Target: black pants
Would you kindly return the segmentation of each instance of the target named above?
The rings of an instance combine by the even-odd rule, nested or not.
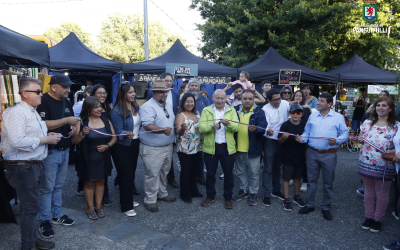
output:
[[[167,175],[167,180],[170,181],[175,180],[174,165],[173,161],[173,157],[172,156],[171,163],[171,167],[169,173]],[[173,146],[175,147],[175,142]]]
[[[8,181],[12,187],[16,190],[20,205],[20,217],[21,239],[21,243],[22,249],[31,249],[35,247],[36,233],[35,228],[36,222],[36,218],[40,208],[39,203],[39,191],[38,193],[39,178],[43,169],[43,165],[23,165],[15,166],[5,165],[5,174]]]
[[[201,152],[194,154],[186,154],[178,151],[178,155],[180,162],[181,166],[180,183],[180,195],[181,199],[186,200],[190,200],[193,196],[197,196],[199,192],[196,183],[196,179],[198,167],[197,163],[200,159]]]
[[[395,198],[396,198],[395,200],[397,204],[397,206],[395,208],[395,214],[398,215],[398,213],[400,210],[400,201],[399,197],[400,193],[400,170],[395,179]]]
[[[112,147],[113,159],[118,175],[119,180],[120,192],[120,196],[121,212],[125,212],[133,209],[133,194],[135,173],[136,169],[139,152],[139,139],[134,139],[129,146],[125,146],[117,143]]]
[[[206,185],[207,199],[214,199],[216,195],[215,185],[216,179],[215,174],[216,176],[216,171],[218,167],[218,162],[220,162],[224,175],[224,195],[225,201],[231,201],[232,197],[234,184],[233,171],[235,156],[235,154],[229,155],[228,148],[227,150],[227,145],[219,145],[215,144],[215,155],[204,153],[204,158],[207,170]]]

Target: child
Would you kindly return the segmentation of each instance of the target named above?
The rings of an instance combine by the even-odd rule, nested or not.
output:
[[[249,73],[245,71],[242,71],[240,74],[239,80],[232,82],[228,83],[227,89],[231,88],[233,85],[237,84],[241,84],[243,88],[243,90],[250,89],[252,88],[252,84],[249,80],[248,82],[249,77]],[[232,93],[228,99],[228,102],[231,103],[234,101],[235,97],[236,96]]]

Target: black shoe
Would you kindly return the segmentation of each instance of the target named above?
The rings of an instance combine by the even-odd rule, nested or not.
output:
[[[299,210],[298,214],[307,214],[311,212],[314,212],[315,210],[314,206],[313,208],[311,208],[306,206],[304,207],[303,208]]]
[[[201,175],[197,177],[197,182],[200,184],[205,186],[206,184],[206,180],[204,176],[202,175]]]
[[[192,198],[202,198],[205,196],[203,194],[199,193],[195,195],[192,195]]]
[[[140,192],[136,190],[138,189],[134,189],[133,191],[133,195],[137,195],[136,196],[140,195]]]
[[[118,175],[117,175],[114,180],[114,185],[116,188],[119,184],[119,182]]]
[[[279,199],[283,201],[285,198],[283,194],[279,191],[280,192],[272,193],[271,196]]]
[[[395,240],[389,245],[387,245],[383,246],[383,249],[386,250],[400,250],[400,240]]]
[[[270,198],[271,197],[264,197],[263,202],[262,202],[264,206],[269,207],[271,205]]]
[[[50,221],[44,221],[44,222],[40,224],[39,231],[40,234],[43,238],[48,239],[54,237],[54,232],[51,225]]]
[[[156,203],[152,203],[154,204],[145,204],[146,209],[151,212],[158,212],[158,207]]]
[[[55,243],[41,240],[40,238],[36,238],[35,243],[35,247],[38,249],[45,250],[49,249],[53,249],[55,247]]]
[[[111,200],[110,200],[109,196],[103,196],[103,201],[102,199],[103,205],[107,207],[107,206],[111,206],[112,204]]]
[[[239,201],[245,199],[249,197],[249,195],[246,191],[245,193],[244,190],[240,190],[237,196],[233,197],[234,202],[235,201]]]
[[[293,202],[299,206],[300,207],[305,207],[306,204],[305,203],[301,198],[301,197],[296,198],[295,196],[293,199]]]
[[[283,203],[283,207],[285,211],[290,211],[291,213],[292,209],[292,206],[290,200],[284,200]]]
[[[60,218],[52,218],[52,223],[58,225],[70,226],[74,224],[76,222],[72,219],[68,218],[68,216],[66,215],[64,215]]]
[[[374,220],[372,223],[372,224],[370,228],[370,232],[377,233],[380,231],[381,227],[381,222]]]
[[[333,219],[331,214],[329,210],[321,210],[322,213],[325,220],[330,221]]]
[[[370,218],[366,218],[363,224],[362,225],[362,229],[366,230],[370,230],[370,228],[374,220]]]

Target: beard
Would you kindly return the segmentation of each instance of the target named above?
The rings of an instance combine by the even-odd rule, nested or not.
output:
[[[200,91],[191,91],[188,93],[190,93],[194,95],[199,95]]]

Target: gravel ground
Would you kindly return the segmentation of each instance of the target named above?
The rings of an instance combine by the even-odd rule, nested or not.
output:
[[[293,212],[283,211],[282,202],[276,198],[271,198],[271,207],[263,207],[262,202],[262,193],[260,187],[258,205],[254,207],[247,206],[246,201],[234,202],[234,209],[228,210],[224,209],[223,188],[223,180],[217,180],[217,193],[216,202],[205,208],[200,206],[202,199],[194,199],[193,204],[187,204],[178,198],[178,202],[172,203],[159,202],[159,213],[150,213],[143,207],[143,181],[144,167],[140,157],[136,174],[136,185],[141,195],[134,198],[141,204],[136,210],[137,216],[129,218],[120,212],[119,199],[119,190],[113,186],[113,181],[116,174],[115,169],[109,180],[110,195],[113,205],[105,208],[106,213],[119,220],[123,220],[143,226],[156,231],[174,236],[193,243],[198,242],[211,249],[382,249],[382,245],[387,244],[398,237],[398,223],[391,215],[394,207],[392,198],[382,225],[382,231],[377,235],[361,229],[361,224],[365,220],[363,198],[355,192],[361,186],[360,177],[357,172],[358,154],[351,153],[345,149],[340,149],[338,153],[338,160],[334,185],[335,193],[332,203],[332,209],[333,221],[325,221],[320,211],[320,204],[322,196],[322,180],[320,181],[316,201],[316,211],[307,215],[301,215],[297,213],[300,208],[293,203]],[[77,178],[74,166],[70,164],[66,184],[63,191],[64,199],[64,207],[85,211],[86,207],[84,198],[76,195]],[[110,249],[111,245],[116,249],[124,249],[124,246],[113,245],[106,239],[88,234],[88,239],[93,241],[93,247],[81,246],[87,249]],[[179,197],[179,189],[174,189],[168,186],[169,194]],[[68,228],[62,228],[63,234],[55,237],[68,238]],[[239,179],[235,177],[235,195],[239,190]],[[13,236],[7,238],[6,242],[18,240]],[[205,187],[199,185],[200,192],[205,194]],[[179,173],[176,166],[176,179],[179,184]],[[67,246],[57,245],[61,247],[56,249],[71,249]],[[9,229],[17,227],[7,225]],[[300,195],[305,199],[305,192]],[[70,239],[72,244],[77,239]],[[177,160],[176,153],[174,159],[175,164]],[[219,167],[218,174],[223,173]],[[5,231],[11,231],[4,228],[0,232]],[[293,195],[293,186],[290,193]]]

